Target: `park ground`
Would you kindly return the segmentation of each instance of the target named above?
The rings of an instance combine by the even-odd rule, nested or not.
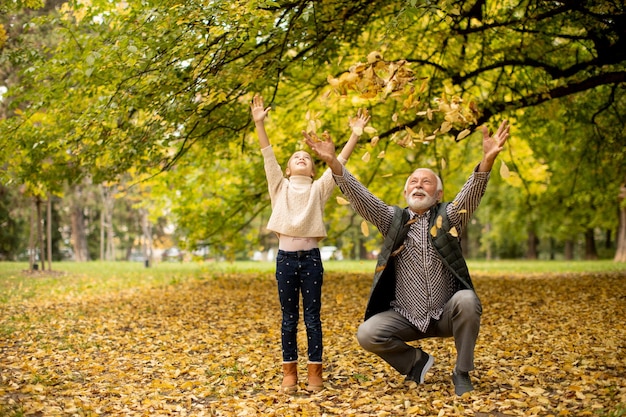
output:
[[[469,263],[477,291],[483,304],[482,327],[476,351],[476,368],[472,375],[476,390],[461,397],[454,395],[450,374],[456,357],[452,339],[429,339],[420,345],[436,359],[423,385],[405,384],[404,378],[379,359],[360,348],[354,336],[362,317],[374,266],[367,262],[327,262],[322,313],[325,343],[325,390],[311,395],[305,391],[305,375],[300,376],[300,389],[293,395],[280,394],[280,313],[271,263],[197,264],[160,263],[148,268],[138,263],[95,263],[53,265],[53,271],[25,272],[26,264],[0,263],[0,416],[477,416],[593,416],[616,417],[626,415],[626,266],[609,262],[542,263],[518,262]],[[300,327],[300,372],[304,375],[306,364],[306,340],[303,323]]]

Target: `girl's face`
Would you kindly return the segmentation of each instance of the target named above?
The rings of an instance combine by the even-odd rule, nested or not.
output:
[[[288,162],[286,172],[287,176],[297,175],[301,175],[310,177],[314,177],[315,171],[313,161],[309,153],[305,151],[296,151],[291,157]]]

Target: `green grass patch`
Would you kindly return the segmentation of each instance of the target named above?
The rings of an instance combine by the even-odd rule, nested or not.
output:
[[[273,277],[275,266],[274,262],[243,261],[239,262],[158,262],[147,268],[142,262],[104,262],[95,261],[82,263],[76,262],[53,262],[52,271],[28,271],[28,264],[21,262],[0,262],[0,303],[6,303],[22,300],[48,298],[74,298],[79,295],[96,295],[148,287],[157,287],[171,285],[194,279],[205,279],[226,274],[259,274]],[[513,276],[578,273],[600,273],[626,271],[626,264],[606,260],[598,261],[541,261],[507,260],[487,261],[468,261],[470,273],[479,274]],[[326,272],[338,272],[372,274],[375,268],[375,260],[346,260],[342,261],[326,261],[324,265]]]

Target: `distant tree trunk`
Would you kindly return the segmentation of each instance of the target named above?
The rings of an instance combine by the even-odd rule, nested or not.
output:
[[[141,219],[141,224],[143,235],[143,252],[145,260],[145,266],[148,267],[152,264],[152,226],[149,221],[147,209],[140,209]]]
[[[534,231],[529,231],[528,234],[528,244],[526,258],[534,260],[534,259],[538,259],[538,248],[539,240],[536,235]]]
[[[493,257],[493,252],[491,243],[488,243],[486,246],[486,260],[491,260]],[[488,233],[491,231],[491,223],[487,223],[485,226],[485,230],[487,234]]]
[[[29,246],[28,245],[29,256],[29,270],[33,270],[38,269],[37,261],[36,254],[37,256],[36,241],[36,220],[36,206],[34,200],[30,211]]]
[[[617,236],[616,240],[617,246],[616,252],[614,258],[614,262],[626,262],[626,207],[624,201],[626,198],[626,182],[620,189],[618,197],[619,219]]]
[[[79,199],[74,199],[71,209],[71,213],[72,243],[76,261],[80,262],[89,261],[89,255],[87,243],[85,224],[85,218],[83,208],[79,202]]]
[[[598,256],[595,243],[594,234],[594,230],[591,228],[586,230],[585,237],[585,260],[594,260],[598,259]]]
[[[568,240],[565,242],[564,257],[567,260],[573,260],[574,258],[574,241],[572,240]]]
[[[47,229],[46,233],[47,237],[47,250],[48,270],[52,272],[52,264],[51,266],[52,260],[52,196],[48,193],[47,208],[47,223],[46,221]]]
[[[36,205],[37,227],[37,239],[39,247],[39,254],[41,266],[41,271],[45,270],[45,253],[46,255],[44,240],[43,226],[42,205],[43,203],[40,197],[36,197],[35,203]]]
[[[365,245],[365,239],[361,236],[359,236],[358,243],[358,248],[357,259],[368,259],[369,257],[368,251]]]
[[[100,184],[100,190],[103,204],[101,214],[101,231],[100,236],[101,240],[100,249],[100,259],[110,261],[114,260],[114,254],[115,250],[114,243],[113,217],[114,199],[114,191],[110,188]]]

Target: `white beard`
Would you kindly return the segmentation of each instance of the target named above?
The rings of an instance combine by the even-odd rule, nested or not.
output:
[[[416,212],[420,211],[424,211],[432,207],[437,203],[437,199],[429,194],[422,190],[415,190],[411,195],[407,196],[406,201],[410,209]],[[421,199],[420,196],[424,196]]]

